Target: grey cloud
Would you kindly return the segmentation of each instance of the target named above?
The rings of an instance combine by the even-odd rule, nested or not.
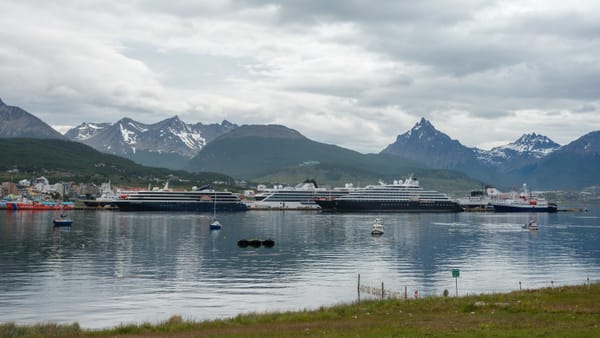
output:
[[[141,121],[156,121],[176,114],[195,117],[195,122],[216,122],[225,118],[238,123],[281,123],[292,127],[298,114],[307,112],[320,118],[326,126],[317,130],[311,122],[300,126],[299,132],[355,149],[377,151],[385,147],[374,144],[385,137],[376,133],[403,133],[423,115],[450,125],[447,115],[456,118],[455,131],[468,121],[477,120],[484,127],[501,126],[510,132],[520,111],[535,111],[539,120],[526,122],[561,135],[547,135],[554,139],[563,140],[600,126],[596,115],[600,105],[600,23],[600,12],[594,2],[563,5],[550,2],[541,4],[503,1],[335,1],[299,0],[295,1],[221,0],[206,2],[188,0],[107,3],[98,1],[48,3],[0,2],[0,12],[7,14],[0,24],[0,97],[9,104],[20,105],[52,124],[73,125],[102,116],[104,121],[115,121],[126,114]],[[505,134],[472,133],[471,144],[490,142],[507,138]],[[372,124],[357,141],[342,136],[365,124],[368,115]],[[562,128],[563,115],[581,119]],[[331,128],[328,122],[345,123],[345,128]]]

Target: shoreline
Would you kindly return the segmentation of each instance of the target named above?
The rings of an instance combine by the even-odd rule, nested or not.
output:
[[[28,325],[0,324],[0,337],[27,337],[38,336],[71,337],[159,336],[165,337],[214,336],[241,337],[279,337],[302,336],[336,337],[343,336],[403,336],[446,335],[466,337],[475,336],[594,336],[600,331],[600,322],[597,318],[600,311],[600,283],[589,284],[531,289],[503,293],[472,295],[456,297],[433,296],[416,299],[391,299],[381,300],[371,299],[310,310],[266,313],[248,313],[225,319],[205,321],[186,321],[180,316],[173,316],[161,323],[123,324],[110,329],[94,330],[82,328],[76,323],[62,325],[50,323]]]

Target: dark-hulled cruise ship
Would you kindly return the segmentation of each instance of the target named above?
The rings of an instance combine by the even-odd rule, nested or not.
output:
[[[174,191],[167,188],[156,190],[135,191],[120,195],[118,199],[112,203],[123,211],[184,211],[205,212],[224,211],[243,211],[247,210],[247,206],[240,200],[239,196],[230,192],[222,191],[215,191],[204,186],[198,189],[190,191]]]
[[[358,189],[345,195],[334,198],[325,198],[317,199],[316,203],[325,211],[381,212],[379,211],[394,212],[459,212],[463,210],[456,202],[451,200],[447,195],[436,191],[428,190],[421,188],[417,179],[411,176],[404,181],[400,180],[389,184],[370,185],[362,189]]]

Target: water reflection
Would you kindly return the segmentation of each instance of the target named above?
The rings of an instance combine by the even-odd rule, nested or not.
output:
[[[388,289],[400,292],[418,290],[421,295],[441,294],[444,289],[455,290],[451,269],[460,267],[459,294],[515,290],[520,280],[524,288],[584,282],[587,277],[598,279],[600,275],[600,219],[597,213],[536,214],[540,230],[534,233],[521,228],[531,215],[482,213],[438,214],[337,214],[313,212],[250,212],[219,215],[224,229],[209,231],[210,215],[186,213],[123,213],[107,211],[77,211],[72,213],[73,227],[52,229],[50,212],[7,212],[0,215],[0,321],[35,322],[78,322],[85,327],[104,327],[126,322],[159,321],[177,313],[187,318],[204,319],[233,316],[239,312],[311,308],[356,300],[356,275],[361,274],[362,283],[377,285],[384,281]],[[276,240],[273,248],[238,248],[237,240],[251,238]],[[370,225],[375,217],[384,217],[387,232],[381,237],[370,236]]]

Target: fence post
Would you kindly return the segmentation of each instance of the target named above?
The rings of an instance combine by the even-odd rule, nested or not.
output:
[[[385,293],[384,290],[384,283],[382,280],[381,287],[381,298],[383,301]]]
[[[405,286],[404,299],[407,300],[407,286]]]
[[[590,288],[590,280],[588,276],[587,278],[587,284],[589,290]]]
[[[519,280],[519,289],[522,290],[521,280],[520,282]]]
[[[360,305],[360,274],[358,274],[357,290],[358,298],[358,302]]]

